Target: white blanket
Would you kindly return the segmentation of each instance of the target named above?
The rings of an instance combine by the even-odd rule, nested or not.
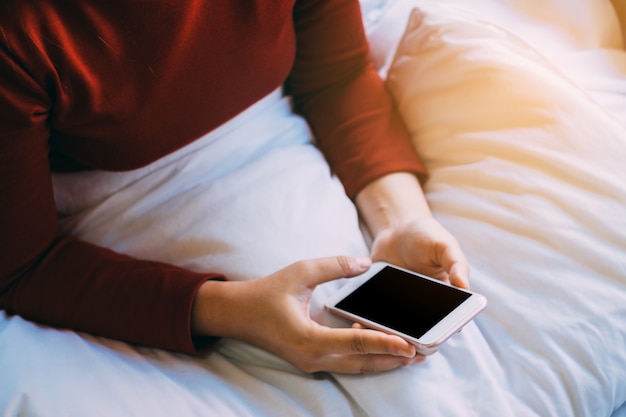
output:
[[[198,359],[42,326],[0,313],[0,408],[5,416],[207,416],[595,416],[610,416],[626,399],[626,165],[626,115],[623,98],[626,67],[623,50],[599,44],[614,38],[598,19],[564,29],[561,24],[544,31],[539,49],[531,42],[527,27],[538,18],[515,2],[477,1],[472,12],[447,0],[449,7],[432,7],[424,2],[399,0],[372,17],[371,34],[400,16],[403,21],[391,50],[398,52],[382,59],[391,89],[432,175],[425,189],[436,216],[459,240],[472,266],[472,288],[489,296],[489,308],[423,365],[371,376],[305,375],[271,354],[239,342],[223,340],[211,354]],[[290,113],[288,103],[277,91],[223,127],[185,149],[142,170],[123,174],[96,173],[55,177],[55,191],[65,227],[85,239],[139,256],[169,261],[195,270],[218,269],[235,279],[255,279],[303,257],[367,253],[353,206],[311,142],[305,123]],[[316,290],[314,308],[318,320],[341,325],[321,311],[320,304],[338,281]],[[578,52],[603,59],[572,67],[567,65]],[[417,5],[423,10],[412,15],[405,35],[408,13]],[[585,26],[585,38],[568,29]]]

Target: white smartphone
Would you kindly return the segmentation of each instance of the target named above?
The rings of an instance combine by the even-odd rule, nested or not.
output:
[[[486,307],[487,299],[479,294],[452,286],[432,278],[383,262],[374,262],[368,271],[353,279],[327,300],[325,308],[333,313],[373,329],[400,336],[414,345],[419,353],[426,355],[434,353],[440,345],[458,331]]]

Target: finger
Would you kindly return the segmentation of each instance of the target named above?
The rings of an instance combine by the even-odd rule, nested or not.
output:
[[[469,289],[469,265],[465,262],[466,263],[457,262],[451,266],[449,275],[451,284],[462,288]]]
[[[414,345],[397,336],[384,333],[376,330],[352,328],[340,329],[322,328],[316,338],[320,346],[324,346],[324,350],[323,354],[384,354],[408,358],[413,358],[417,353]]]
[[[459,287],[469,289],[469,265],[462,251],[458,245],[448,245],[442,254],[441,265],[447,273],[449,281],[451,284]]]
[[[384,355],[370,354],[368,355],[334,355],[322,358],[318,364],[320,368],[330,372],[345,374],[367,374],[388,371],[399,368],[424,363],[427,357],[421,355],[417,355],[412,358],[407,358],[390,355]]]
[[[298,262],[297,266],[300,270],[300,276],[304,278],[305,285],[310,286],[314,286],[340,278],[356,276],[366,271],[371,265],[371,259],[364,257],[338,256],[308,260]]]

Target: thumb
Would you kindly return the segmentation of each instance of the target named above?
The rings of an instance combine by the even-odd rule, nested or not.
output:
[[[465,289],[469,289],[469,266],[465,263],[460,262],[456,262],[450,267],[449,278],[451,284]]]
[[[467,289],[469,289],[469,265],[463,253],[458,245],[449,245],[443,254],[441,264],[446,271],[451,284]]]
[[[299,262],[299,266],[304,269],[300,275],[305,278],[304,282],[308,287],[313,287],[326,282],[345,277],[352,277],[360,274],[368,270],[372,263],[371,259],[364,257],[337,256],[333,257],[329,257],[303,261]]]

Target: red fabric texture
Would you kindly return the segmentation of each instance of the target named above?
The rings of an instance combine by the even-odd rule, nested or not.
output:
[[[195,140],[220,125],[283,84],[294,99],[296,110],[306,116],[335,173],[341,178],[351,197],[370,181],[389,172],[406,171],[424,175],[424,168],[413,150],[404,127],[370,61],[357,0],[307,0],[272,2],[268,0],[215,2],[210,0],[156,1],[133,0],[96,2],[42,0],[21,1],[7,0],[0,3],[0,308],[31,320],[139,344],[186,352],[196,352],[189,329],[191,306],[197,290],[206,279],[221,279],[219,272],[195,273],[167,264],[136,259],[59,234],[50,173],[94,169],[122,171],[139,168]]]

